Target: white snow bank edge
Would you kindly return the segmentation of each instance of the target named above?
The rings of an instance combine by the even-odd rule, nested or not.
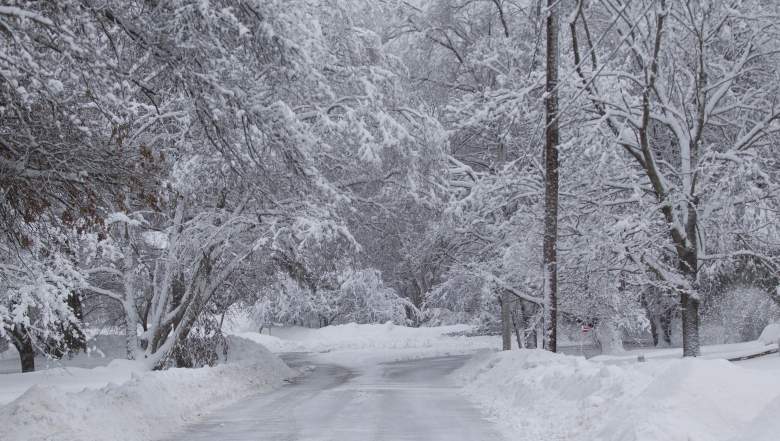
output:
[[[66,392],[55,386],[33,386],[17,399],[0,408],[0,425],[3,429],[3,439],[7,441],[91,441],[99,439],[110,439],[114,441],[146,441],[163,437],[209,412],[251,395],[271,390],[283,384],[284,380],[297,375],[284,362],[261,345],[235,337],[230,337],[230,347],[239,358],[228,356],[228,364],[194,369],[171,369],[164,371],[133,373],[130,380],[121,384],[110,384],[100,389],[85,389],[79,392]]]

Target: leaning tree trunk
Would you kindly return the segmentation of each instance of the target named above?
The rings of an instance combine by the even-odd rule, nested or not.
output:
[[[525,319],[524,315],[519,312],[517,307],[512,307],[510,313],[511,311],[512,324],[516,338],[518,348],[523,349],[527,347],[526,341],[525,330]]]
[[[153,370],[159,370],[164,369],[176,346],[184,343],[196,321],[211,295],[209,289],[213,266],[210,255],[206,254],[198,265],[188,288],[180,274],[175,281],[175,285],[172,287],[173,301],[172,307],[179,312],[173,316],[171,321],[158,329],[153,342],[152,352],[156,360],[153,364]],[[180,354],[179,358],[174,361],[186,364],[183,357],[188,354]]]

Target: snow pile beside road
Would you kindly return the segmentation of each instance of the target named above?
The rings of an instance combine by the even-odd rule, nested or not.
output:
[[[569,440],[638,441],[703,441],[778,440],[777,423],[773,420],[780,405],[780,371],[761,371],[744,368],[722,360],[670,360],[618,365],[609,365],[581,358],[530,350],[495,353],[479,356],[454,374],[455,380],[464,385],[466,393],[489,412],[505,422],[516,440],[564,439]],[[740,437],[749,431],[753,431],[751,437]]]
[[[677,360],[650,367],[655,368],[653,381],[632,400],[618,408],[609,421],[610,441],[698,441],[711,441],[737,439],[764,440],[777,440],[778,433],[769,434],[763,431],[750,438],[743,438],[744,434],[780,394],[780,377],[777,372],[749,370],[724,360]]]
[[[230,341],[231,353],[227,364],[197,369],[173,369],[155,372],[132,372],[129,380],[121,384],[110,384],[97,389],[85,389],[78,392],[70,392],[55,384],[35,385],[14,401],[0,408],[0,425],[3,431],[2,439],[9,441],[55,440],[60,441],[92,441],[96,440],[135,441],[156,439],[214,409],[247,396],[272,389],[294,374],[281,360],[262,346],[232,336]],[[73,378],[61,374],[63,383],[73,383]],[[23,378],[24,374],[10,374],[9,376]],[[113,363],[104,369],[111,369]]]
[[[780,323],[770,324],[771,325],[766,326],[759,337],[758,341],[767,345],[780,342]]]
[[[317,329],[295,328],[273,328],[274,336],[263,335],[253,332],[236,333],[238,336],[256,341],[276,352],[322,352],[356,350],[373,350],[414,349],[429,348],[444,351],[466,351],[489,347],[495,347],[500,344],[500,338],[495,336],[468,337],[462,334],[473,328],[467,325],[458,325],[434,327],[421,327],[417,328],[395,325],[389,322],[385,324],[349,324],[329,326]]]
[[[134,373],[140,373],[146,370],[145,364],[138,362],[118,359],[112,361],[106,366],[101,366],[89,369],[78,367],[57,367],[28,373],[0,374],[0,405],[7,404],[20,396],[32,386],[47,387],[58,387],[61,391],[72,392],[78,392],[86,388],[91,389],[96,389],[104,387],[110,383],[122,383],[129,380]],[[14,360],[17,364],[19,360]]]

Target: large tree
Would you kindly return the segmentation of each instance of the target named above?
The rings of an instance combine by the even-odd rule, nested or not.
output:
[[[684,355],[695,356],[700,354],[699,325],[700,284],[702,271],[719,261],[747,256],[772,267],[772,256],[763,252],[761,244],[774,233],[774,227],[760,220],[774,217],[777,154],[772,150],[779,127],[777,123],[777,27],[775,5],[759,1],[743,2],[736,6],[729,2],[674,2],[661,0],[620,3],[602,2],[585,9],[585,2],[577,2],[571,21],[574,70],[579,78],[582,97],[589,99],[599,122],[597,129],[625,153],[616,159],[626,168],[611,178],[612,192],[622,193],[634,202],[654,206],[659,220],[642,219],[641,238],[634,234],[624,251],[666,286],[679,294],[682,315]]]

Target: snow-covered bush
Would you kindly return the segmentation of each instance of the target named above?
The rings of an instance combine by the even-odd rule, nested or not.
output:
[[[81,327],[81,321],[74,306],[78,301],[77,297],[85,285],[84,277],[66,255],[40,249],[37,253],[29,251],[23,252],[24,258],[10,261],[16,264],[0,264],[0,338],[9,340],[16,348],[20,354],[23,371],[34,370],[34,357],[36,353],[42,353],[49,356],[60,357],[71,350],[84,349],[84,337]]]
[[[260,298],[253,304],[251,316],[254,323],[254,328],[259,328],[265,324],[279,323],[291,325],[324,326],[339,323],[382,323],[390,321],[399,324],[406,323],[409,312],[416,314],[416,308],[407,300],[399,296],[395,290],[385,285],[380,273],[374,269],[355,270],[345,269],[329,278],[326,283],[312,287],[304,286],[293,280],[286,273],[279,273],[278,278],[274,284],[261,291]]]
[[[372,269],[365,269],[354,271],[347,271],[339,276],[339,288],[334,294],[339,298],[338,309],[342,315],[338,319],[343,322],[370,323],[382,323],[390,321],[400,325],[406,323],[407,317],[407,307],[413,311],[416,307],[407,300],[400,297],[393,288],[386,287],[379,271]]]
[[[731,343],[756,340],[766,326],[780,319],[780,305],[776,304],[764,290],[755,287],[743,286],[730,289],[718,294],[713,294],[708,300],[702,313],[702,340],[710,344]]]

